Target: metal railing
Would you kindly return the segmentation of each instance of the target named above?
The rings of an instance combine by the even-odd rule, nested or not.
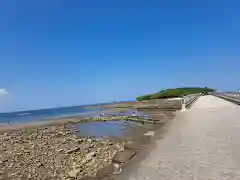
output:
[[[213,93],[211,94],[217,97],[221,98],[230,102],[240,105],[240,98],[239,94],[233,95],[235,94],[231,94],[217,93]]]
[[[183,105],[182,109],[186,108],[190,108],[192,106],[199,96],[201,96],[201,94],[199,93],[195,94],[193,94],[185,96],[182,98],[182,105]]]

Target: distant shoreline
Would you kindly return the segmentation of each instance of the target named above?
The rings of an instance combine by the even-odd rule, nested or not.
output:
[[[12,131],[19,130],[27,128],[35,128],[45,126],[58,125],[68,123],[75,119],[72,117],[71,119],[61,118],[49,120],[47,121],[48,120],[41,121],[41,120],[30,122],[23,123],[9,124],[4,123],[0,124],[0,133],[6,132],[8,131]]]
[[[60,125],[70,123],[78,123],[90,121],[91,121],[92,123],[93,119],[90,120],[89,117],[81,117],[78,115],[73,116],[61,117],[57,118],[53,118],[41,120],[42,119],[32,121],[30,122],[23,122],[10,124],[4,123],[0,123],[0,133],[2,133],[10,131],[14,131],[23,129],[28,128],[36,128],[45,126]],[[98,114],[112,112],[110,111],[99,111]],[[98,117],[98,115],[94,115],[90,117],[93,118]]]

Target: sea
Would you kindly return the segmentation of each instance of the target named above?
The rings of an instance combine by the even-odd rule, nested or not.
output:
[[[100,115],[104,109],[102,108],[92,108],[94,107],[89,108],[85,106],[73,106],[71,107],[64,107],[48,109],[33,110],[27,111],[22,111],[7,113],[0,113],[0,125],[9,124],[17,124],[38,121],[46,121],[54,119],[62,118],[77,117],[83,117],[81,118],[90,117],[95,117]],[[104,137],[121,137],[128,130],[134,125],[129,123],[124,120],[120,121],[100,122],[92,122],[81,124],[73,125],[75,129],[79,129],[79,132],[83,135],[89,136]],[[138,116],[147,116],[142,113],[135,110],[127,110],[129,111],[124,111],[123,115],[130,116],[134,113]],[[120,112],[112,112],[112,111],[107,113],[116,115]],[[109,104],[114,104],[112,103],[106,103]]]
[[[33,110],[27,111],[23,111],[7,113],[0,113],[0,124],[5,123],[3,124],[9,123],[7,124],[18,123],[23,123],[37,121],[41,120],[45,120],[61,118],[77,116],[82,117],[96,116],[101,113],[99,112],[104,109],[98,108],[86,108],[86,106],[74,106],[70,107],[64,107],[48,109]]]

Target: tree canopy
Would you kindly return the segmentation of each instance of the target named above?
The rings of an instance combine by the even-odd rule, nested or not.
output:
[[[139,101],[146,100],[154,99],[169,98],[180,97],[191,94],[199,93],[203,93],[212,92],[216,90],[206,87],[203,88],[199,87],[183,87],[181,88],[174,88],[162,90],[156,93],[140,96],[135,99]]]

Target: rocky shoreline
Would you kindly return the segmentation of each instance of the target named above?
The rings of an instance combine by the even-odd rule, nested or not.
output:
[[[162,112],[157,112],[161,116],[156,116],[156,120],[158,119],[159,123],[134,122],[127,122],[130,128],[122,138],[105,138],[85,136],[79,135],[79,129],[70,128],[72,124],[85,123],[99,121],[115,121],[121,118],[117,116],[102,117],[86,119],[70,119],[37,124],[28,126],[24,126],[20,128],[14,128],[7,131],[2,131],[0,135],[0,179],[9,180],[26,180],[31,179],[38,180],[42,179],[51,180],[76,180],[80,179],[85,180],[94,180],[105,179],[111,176],[108,175],[119,173],[124,165],[140,150],[143,145],[149,142],[151,136],[155,134],[152,131],[157,131],[163,124],[167,122],[169,117],[172,118],[168,112],[166,116],[162,116]]]
[[[25,179],[32,179],[36,180],[45,179],[64,179],[62,180],[71,179],[80,179],[85,176],[94,176],[97,174],[98,170],[111,163],[114,156],[118,151],[123,151],[124,143],[123,141],[100,138],[88,137],[77,137],[72,131],[67,129],[63,124],[58,126],[52,126],[44,128],[28,129],[24,131],[5,133],[0,136],[0,179],[10,180]]]

